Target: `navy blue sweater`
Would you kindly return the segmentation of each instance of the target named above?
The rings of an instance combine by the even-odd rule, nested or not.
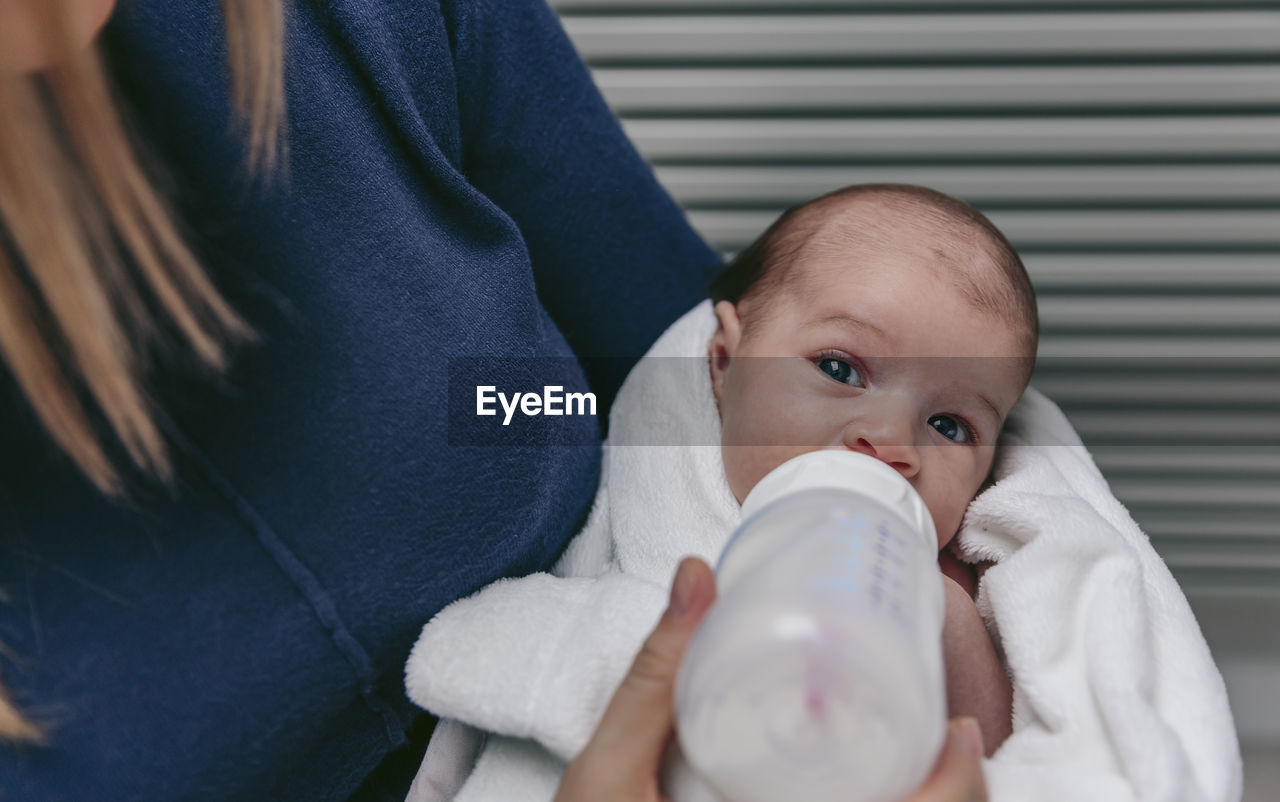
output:
[[[717,261],[630,146],[548,8],[537,0],[294,0],[287,23],[288,174],[269,186],[244,180],[242,142],[231,133],[221,17],[213,0],[122,1],[104,37],[119,87],[210,272],[262,335],[225,379],[211,383],[161,359],[153,379],[171,421],[180,475],[172,490],[134,480],[128,503],[109,503],[97,495],[42,435],[5,373],[0,375],[0,677],[21,709],[47,729],[47,746],[0,747],[0,800],[344,800],[397,744],[417,714],[403,692],[403,663],[419,627],[444,604],[501,577],[547,567],[583,519],[597,483],[600,447],[594,418],[563,419],[563,434],[584,446],[468,445],[450,433],[446,412],[450,365],[481,357],[555,357],[554,382],[612,397],[620,377],[615,362],[585,376],[573,355],[637,358],[669,323],[701,297],[705,274]]]

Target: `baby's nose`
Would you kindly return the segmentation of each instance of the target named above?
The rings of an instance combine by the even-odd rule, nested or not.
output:
[[[851,450],[881,460],[895,469],[906,479],[913,479],[919,473],[919,457],[914,445],[903,438],[877,437],[878,442],[873,442],[865,436],[857,435],[850,442],[847,438],[844,445]]]

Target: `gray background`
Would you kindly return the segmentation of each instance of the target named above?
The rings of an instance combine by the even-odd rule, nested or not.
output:
[[[1106,475],[1184,587],[1225,676],[1245,751],[1248,802],[1280,800],[1280,2],[1168,0],[552,0],[629,133],[701,232],[725,253],[741,248],[787,206],[845,184],[878,181],[920,183],[959,196],[987,212],[1022,252],[1040,296],[1043,330],[1038,386],[1065,407]]]

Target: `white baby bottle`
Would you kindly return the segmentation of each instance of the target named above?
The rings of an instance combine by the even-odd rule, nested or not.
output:
[[[791,459],[764,477],[743,501],[743,522],[729,542],[717,566],[718,599],[702,623],[681,664],[676,691],[678,740],[689,766],[727,802],[895,802],[911,793],[927,776],[945,737],[946,713],[941,647],[944,606],[934,524],[922,499],[897,471],[875,458],[846,451],[816,451]]]

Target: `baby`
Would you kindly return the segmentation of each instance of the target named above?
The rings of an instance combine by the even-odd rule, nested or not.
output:
[[[932,190],[902,185],[864,185],[833,192],[789,211],[730,263],[711,288],[714,313],[700,306],[670,328],[649,354],[708,358],[646,361],[634,370],[613,411],[601,487],[590,519],[551,575],[501,581],[449,607],[427,625],[406,670],[410,697],[437,715],[509,737],[490,739],[458,799],[512,799],[511,788],[542,788],[519,798],[551,798],[560,763],[580,749],[613,689],[664,605],[667,585],[680,554],[695,553],[713,560],[740,519],[739,504],[761,477],[791,457],[821,448],[847,448],[881,459],[899,471],[922,496],[935,521],[947,604],[944,638],[949,713],[977,717],[990,754],[1008,737],[1012,724],[1010,683],[973,601],[977,577],[947,549],[990,470],[1003,421],[1027,385],[1037,346],[1036,302],[1022,263],[1000,231],[969,205]],[[628,447],[627,432],[683,417],[690,422],[670,447]],[[473,763],[456,744],[439,749],[468,770]],[[450,785],[432,778],[430,750],[418,787]],[[717,436],[718,449],[690,447]]]
[[[944,644],[949,714],[976,717],[990,755],[1011,732],[1011,687],[972,599],[977,584],[972,570],[948,551],[967,507],[987,478],[1003,421],[1027,385],[1036,352],[1038,325],[1035,298],[1023,264],[1004,236],[977,210],[947,195],[914,186],[863,184],[834,192],[790,210],[733,261],[711,287],[719,326],[709,346],[711,383],[720,410],[723,459],[727,481],[739,503],[763,476],[793,456],[820,448],[845,448],[878,458],[898,470],[924,499],[936,525],[947,603]]]

